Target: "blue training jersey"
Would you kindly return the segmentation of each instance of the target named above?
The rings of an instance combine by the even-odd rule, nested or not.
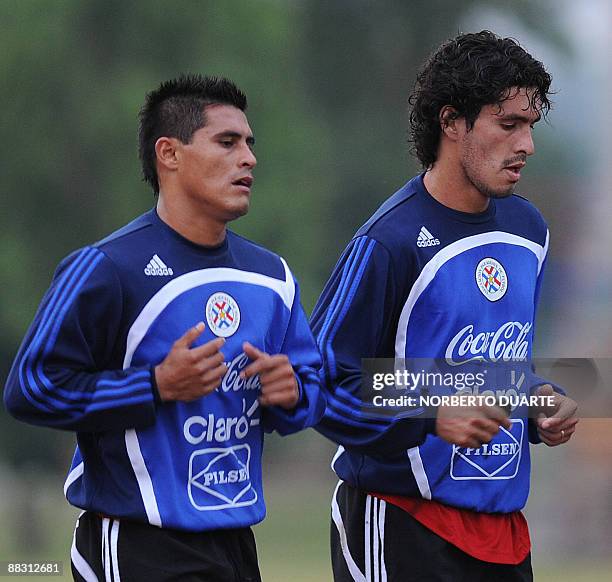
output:
[[[438,358],[456,372],[466,363],[487,362],[526,362],[523,391],[526,395],[543,382],[528,367],[532,349],[536,308],[548,246],[548,227],[534,206],[518,195],[492,200],[485,212],[474,214],[459,212],[440,204],[425,189],[422,175],[415,177],[385,202],[353,238],[339,260],[315,308],[311,321],[323,359],[321,375],[329,404],[317,430],[341,445],[331,465],[340,478],[352,485],[369,491],[433,499],[457,507],[486,512],[510,512],[524,507],[528,495],[530,467],[529,440],[539,441],[535,427],[528,419],[526,405],[512,410],[510,431],[502,428],[492,442],[476,450],[449,444],[435,435],[435,418],[431,410],[417,407],[394,417],[372,416],[362,398],[361,385],[362,358]]]
[[[209,249],[190,242],[166,225],[153,209],[101,242],[73,253],[60,264],[15,360],[4,393],[5,406],[17,418],[34,424],[77,431],[77,448],[64,488],[68,501],[75,506],[114,517],[134,519],[159,526],[194,531],[250,526],[264,519],[265,509],[262,487],[261,462],[264,430],[288,434],[315,424],[325,409],[317,373],[321,360],[300,302],[298,285],[283,259],[229,231],[221,246]],[[153,368],[165,358],[175,341],[201,320],[207,328],[192,346],[200,345],[218,336],[227,338],[221,350],[229,368],[217,390],[192,402],[160,402],[155,393]],[[275,406],[263,408],[258,403],[260,384],[257,376],[245,381],[238,376],[250,361],[241,348],[245,340],[267,353],[286,353],[295,370],[301,396],[291,412]]]

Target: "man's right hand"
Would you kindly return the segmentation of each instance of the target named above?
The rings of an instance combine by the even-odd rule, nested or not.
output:
[[[499,431],[501,426],[509,430],[511,426],[511,422],[504,410],[496,406],[439,406],[436,423],[436,434],[445,441],[462,447],[479,448],[482,444],[490,442]]]
[[[174,342],[171,350],[163,361],[154,369],[158,392],[162,401],[192,401],[208,394],[218,387],[221,380],[227,371],[227,367],[224,363],[224,357],[220,349],[226,341],[222,338],[217,338],[195,348],[190,348],[194,341],[201,335],[205,328],[204,322],[200,322],[195,327],[191,328],[180,338]]]

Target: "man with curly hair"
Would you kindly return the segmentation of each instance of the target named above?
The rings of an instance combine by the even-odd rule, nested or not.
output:
[[[513,192],[528,158],[534,153],[532,128],[548,111],[551,78],[543,66],[513,40],[484,31],[459,36],[443,44],[421,68],[411,99],[411,128],[416,154],[425,170],[392,195],[354,236],[336,266],[313,313],[312,323],[323,358],[322,377],[329,404],[317,430],[340,445],[331,465],[341,480],[333,495],[331,535],[333,571],[335,581],[411,581],[531,580],[530,538],[522,512],[529,490],[529,441],[555,446],[567,442],[575,431],[577,405],[557,388],[536,377],[529,365],[534,334],[535,314],[548,247],[548,229],[537,208]],[[456,375],[481,363],[486,374],[493,363],[511,362],[523,374],[514,386],[495,383],[472,387],[471,396],[490,389],[497,399],[410,405],[382,415],[362,387],[362,358],[432,358]],[[548,397],[548,407],[529,411],[522,403],[509,411],[495,405],[519,387],[528,396]],[[444,389],[451,395],[464,388],[457,383]]]
[[[75,432],[77,445],[64,488],[69,503],[84,510],[78,519],[71,551],[72,571],[75,581],[161,581],[254,582],[260,580],[255,542],[251,526],[265,518],[261,463],[264,431],[289,434],[315,424],[325,410],[317,373],[321,360],[301,305],[298,285],[283,258],[229,231],[228,223],[248,213],[256,163],[253,133],[246,117],[247,97],[233,82],[222,78],[186,75],[166,82],[148,94],[140,115],[139,149],[144,178],[158,197],[155,207],[101,241],[74,252],[62,261],[17,355],[4,391],[5,406],[18,420]]]

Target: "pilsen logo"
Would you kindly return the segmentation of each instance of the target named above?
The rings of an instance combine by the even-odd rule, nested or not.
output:
[[[529,343],[527,337],[532,328],[532,324],[528,322],[523,323],[510,321],[503,324],[495,331],[480,332],[475,333],[473,324],[467,325],[457,333],[448,345],[445,355],[447,363],[451,365],[459,365],[476,360],[487,360],[492,362],[503,361],[523,361],[527,359],[529,347]]]

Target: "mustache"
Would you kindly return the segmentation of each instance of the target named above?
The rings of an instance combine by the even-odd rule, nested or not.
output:
[[[502,167],[507,167],[513,165],[517,163],[526,163],[527,159],[527,155],[519,155],[512,158],[506,160],[502,163]]]

